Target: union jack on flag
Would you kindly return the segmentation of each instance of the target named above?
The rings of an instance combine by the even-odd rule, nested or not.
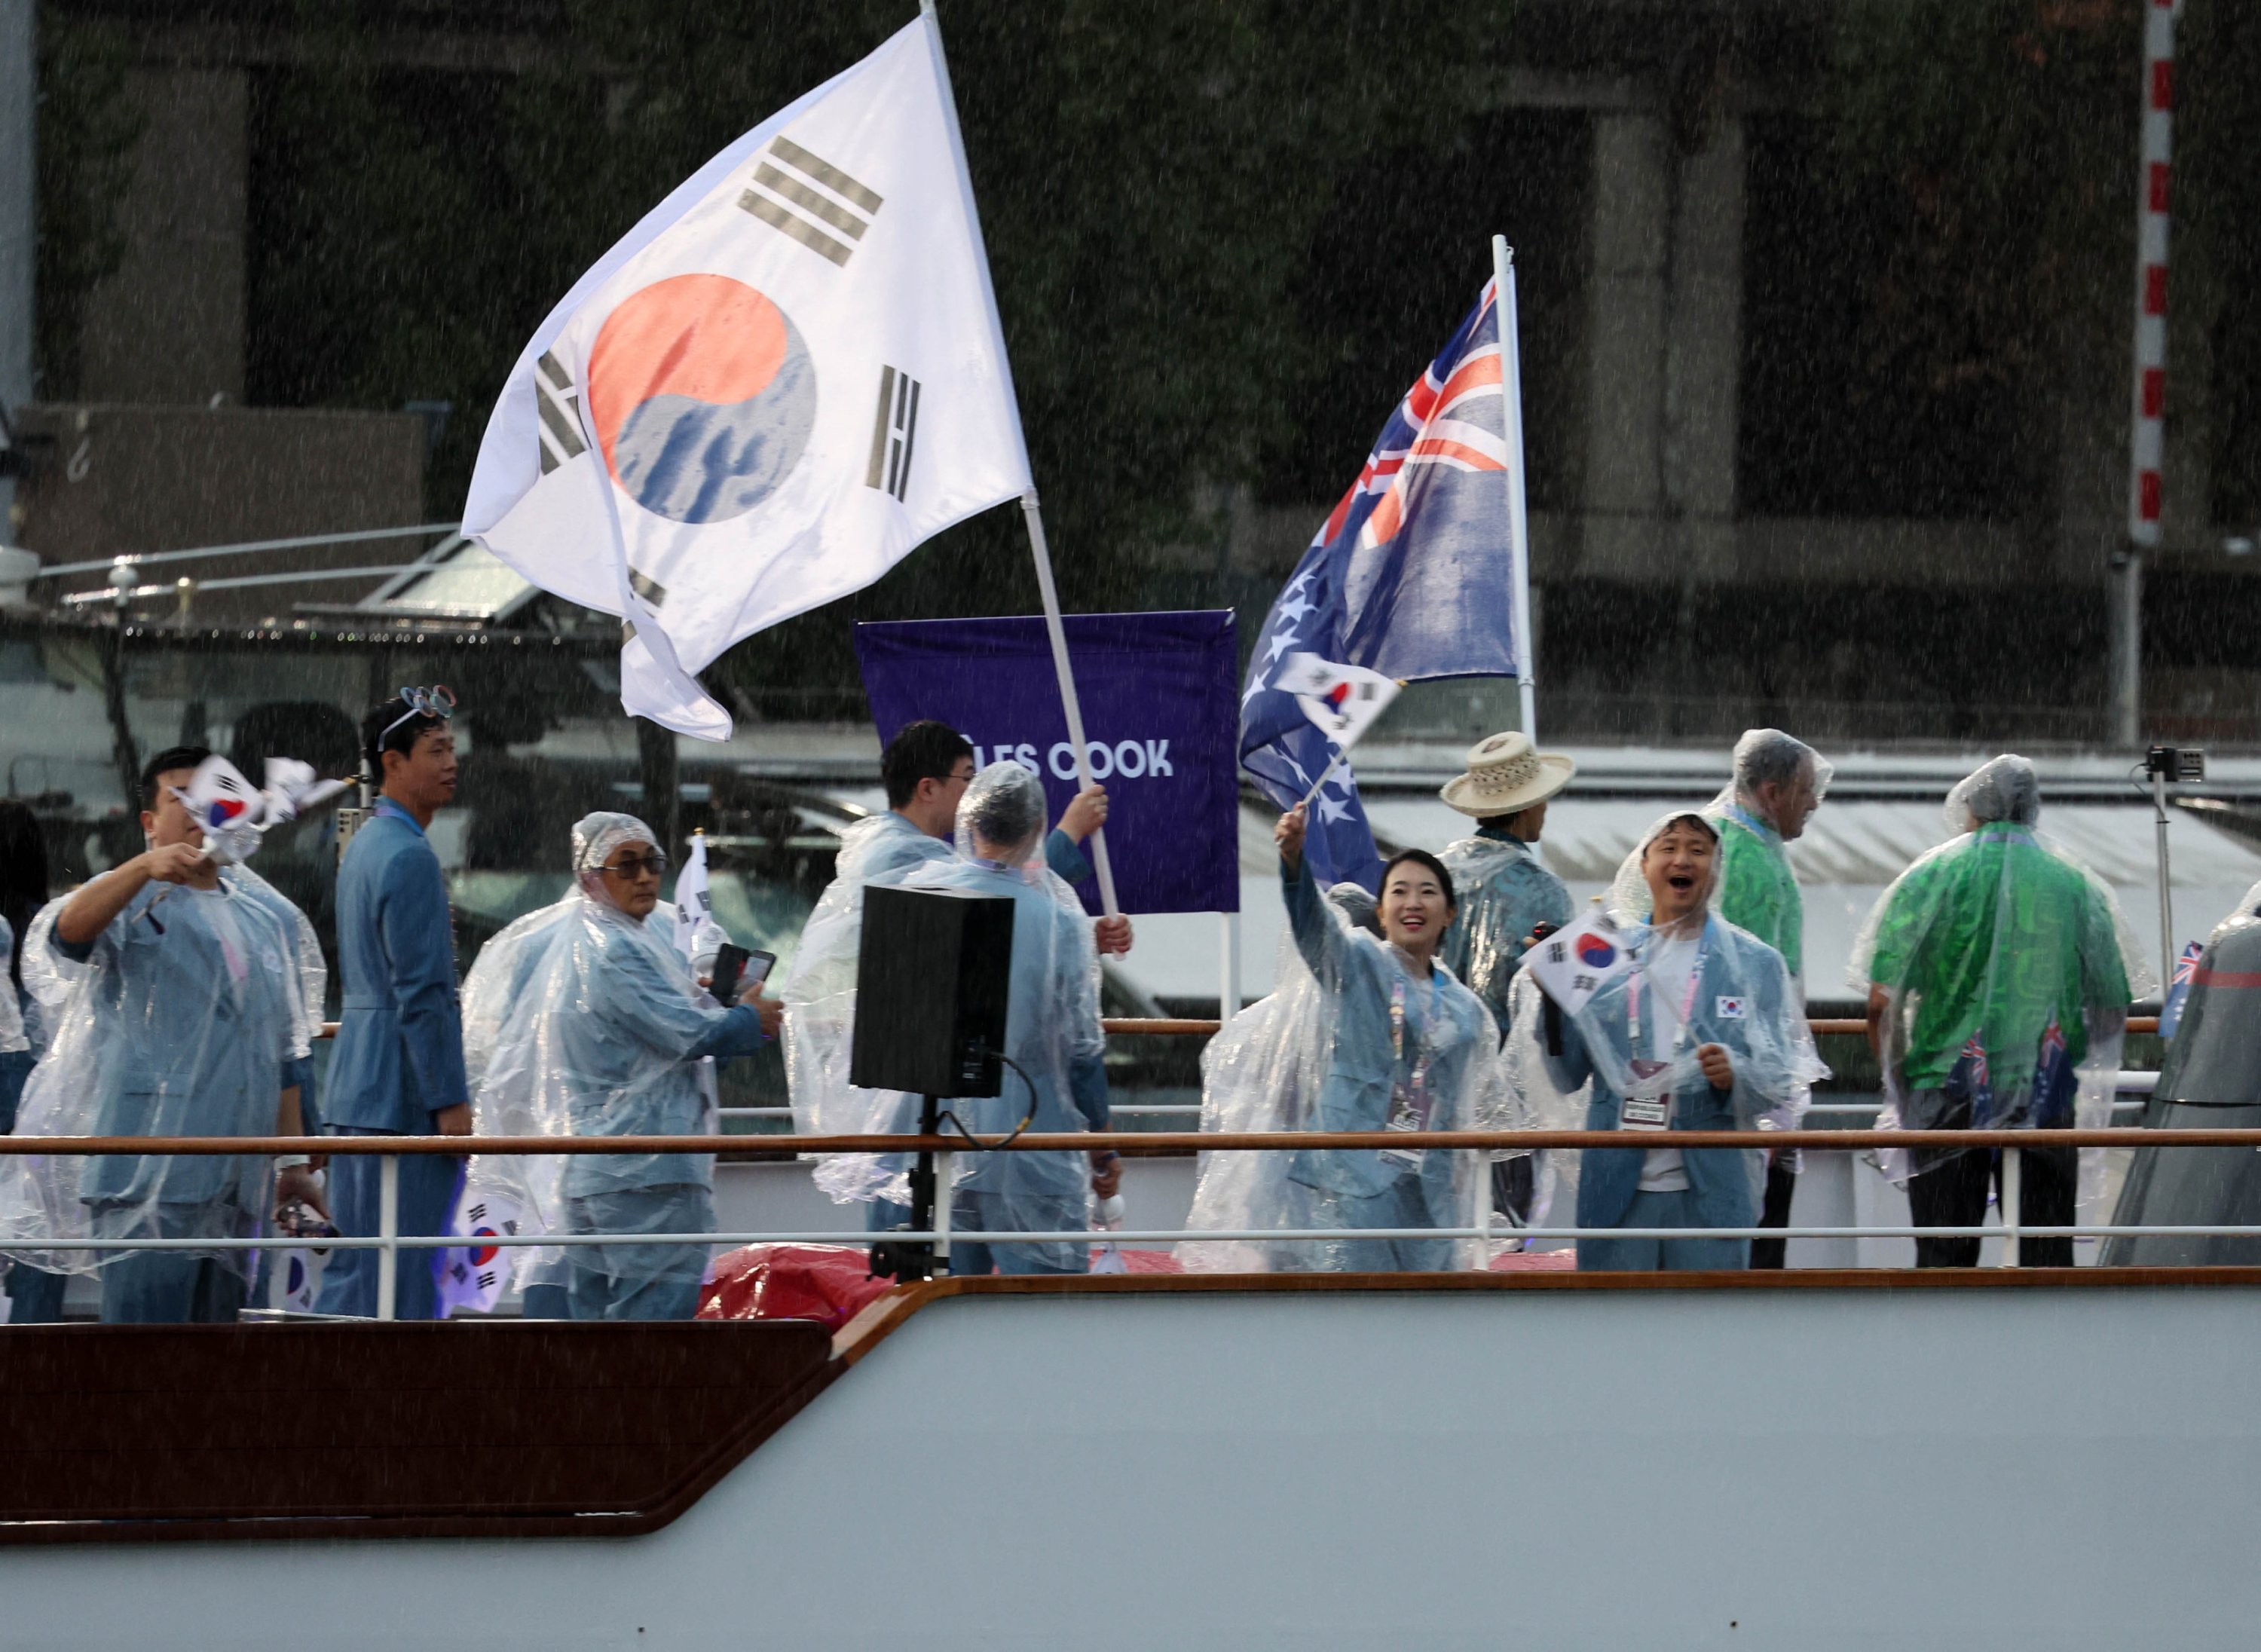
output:
[[[2193,986],[2204,950],[2200,941],[2189,942],[2176,962],[2171,982],[2164,1002],[2157,1029],[2159,1038],[2171,1041],[2178,1031],[2179,1021]]]
[[[2037,1127],[2057,1128],[2071,1122],[2073,1100],[2078,1088],[2077,1077],[2071,1065],[2067,1042],[2058,1020],[2053,1016],[2040,1039],[2029,1109],[2030,1122]]]
[[[1960,1054],[1963,1059],[1970,1063],[1970,1076],[1974,1087],[1984,1088],[1990,1086],[1990,1070],[1986,1051],[1978,1038],[1974,1035],[1966,1044]]]
[[[1515,612],[1515,549],[1509,503],[1511,430],[1499,335],[1497,282],[1487,282],[1475,305],[1391,413],[1359,475],[1322,525],[1269,614],[1244,688],[1242,765],[1283,808],[1295,805],[1326,770],[1334,753],[1277,678],[1293,652],[1369,669],[1401,681],[1456,677],[1516,677],[1523,617]],[[1306,846],[1317,880],[1370,881],[1381,866],[1348,766],[1338,769],[1315,802]]]

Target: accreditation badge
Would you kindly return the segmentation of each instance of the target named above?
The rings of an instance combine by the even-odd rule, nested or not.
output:
[[[1635,1059],[1631,1064],[1636,1087],[1620,1101],[1619,1126],[1622,1130],[1654,1132],[1669,1130],[1673,1102],[1671,1095],[1643,1090],[1641,1087],[1664,1072],[1669,1064],[1661,1060]]]

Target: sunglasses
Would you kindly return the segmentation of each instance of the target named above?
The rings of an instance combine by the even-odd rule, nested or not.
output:
[[[427,688],[405,686],[398,689],[398,698],[408,707],[408,710],[386,726],[378,737],[380,750],[385,736],[413,719],[420,716],[437,718],[444,722],[452,718],[458,701],[451,689],[443,685],[434,685]]]
[[[631,880],[648,873],[656,877],[664,874],[670,863],[664,851],[655,850],[649,854],[641,856],[631,855],[606,864],[600,870]]]

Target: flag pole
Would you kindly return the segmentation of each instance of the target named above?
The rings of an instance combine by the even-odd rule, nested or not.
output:
[[[1496,283],[1495,313],[1501,358],[1507,458],[1506,475],[1511,563],[1517,628],[1517,666],[1522,730],[1536,746],[1533,616],[1531,597],[1517,297],[1512,251],[1503,234],[1491,238]]]
[[[1038,582],[1047,630],[1075,762],[1079,789],[1088,789],[1094,783],[1080,704],[1073,682],[1052,568],[1037,495],[1032,484],[1021,500]],[[920,0],[920,12],[930,29],[936,67],[944,90],[943,107],[962,185],[966,189],[966,216],[973,230],[985,289],[988,286],[986,248],[981,246],[978,215],[970,193],[970,181],[935,0]],[[1090,837],[1091,857],[1106,916],[1116,916],[1119,911],[1103,830],[1095,830]],[[993,291],[988,292],[988,307],[1000,363],[1008,363]]]
[[[1333,758],[1317,781],[1296,807],[1300,808],[1308,808],[1337,770],[1344,765],[1347,757],[1347,749],[1339,748]]]
[[[1080,707],[1073,677],[1061,614],[1037,495],[1032,488],[1021,500],[1039,585],[1047,630],[1075,762],[1080,789],[1087,789],[1094,784]],[[1103,830],[1095,830],[1090,837],[1094,866],[1100,889],[1103,913],[1111,918],[1119,912]]]

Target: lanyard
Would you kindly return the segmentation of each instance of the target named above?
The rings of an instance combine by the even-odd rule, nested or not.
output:
[[[1710,924],[1708,916],[1699,938],[1670,1052],[1676,1058],[1684,1046],[1709,949]],[[1641,1057],[1640,1038],[1641,1001],[1647,973],[1644,964],[1637,960],[1628,988],[1629,1054],[1636,1059]]]
[[[1425,1030],[1417,1031],[1415,1058],[1409,1086],[1417,1099],[1425,1091],[1431,1057],[1429,1044],[1436,1014],[1437,987],[1433,973],[1431,979]],[[1406,983],[1402,973],[1392,982],[1390,1017],[1394,1062],[1403,1064],[1406,1026]]]

